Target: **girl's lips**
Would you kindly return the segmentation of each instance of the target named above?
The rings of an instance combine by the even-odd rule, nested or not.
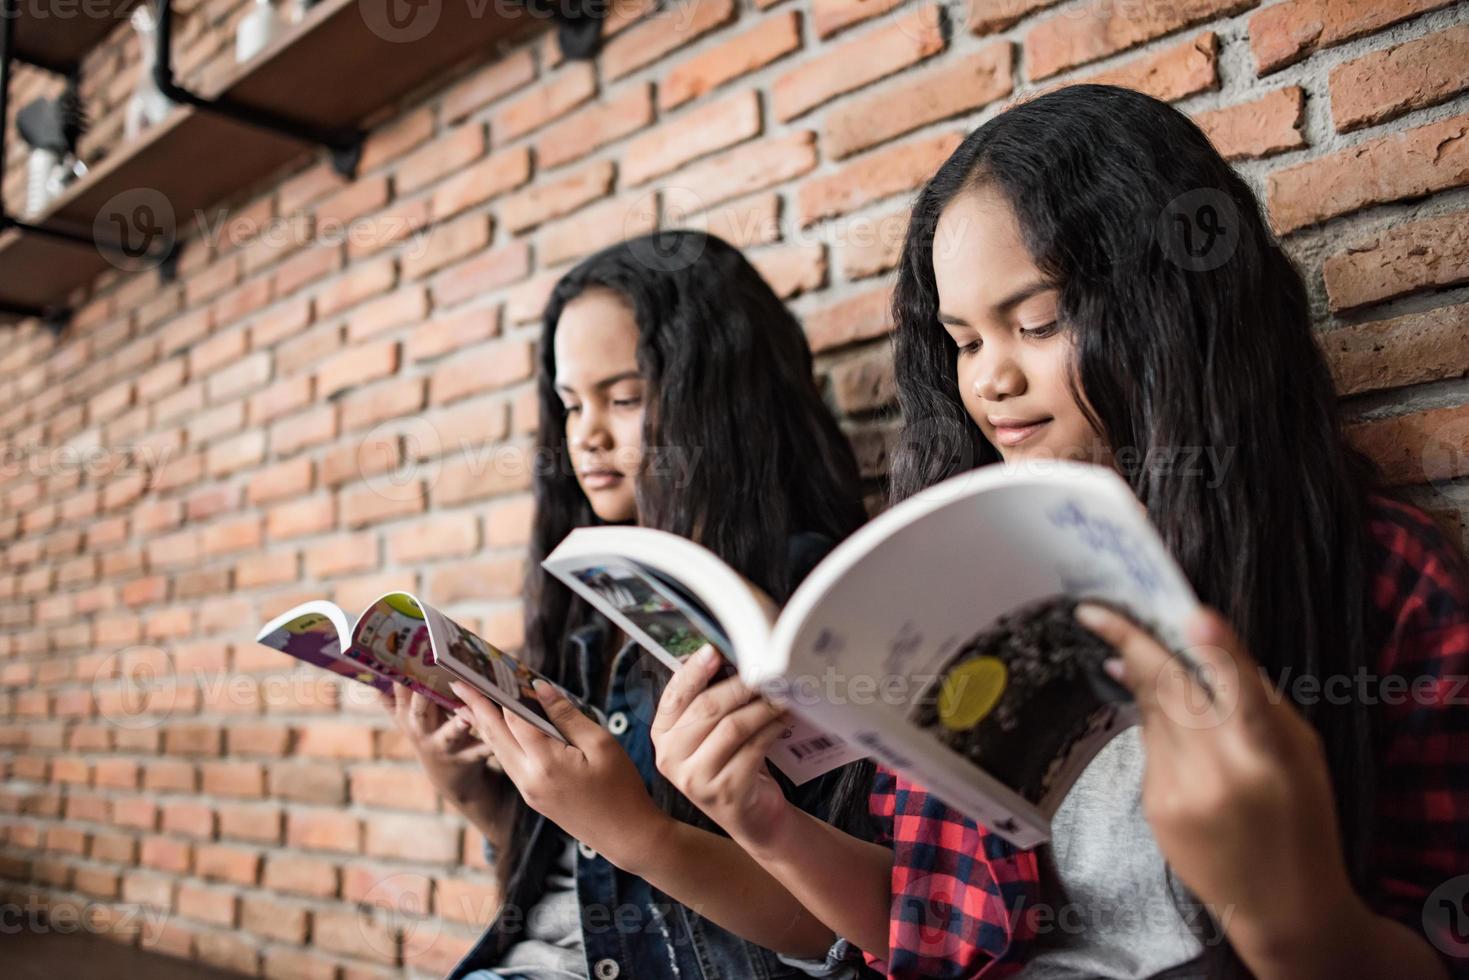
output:
[[[623,479],[623,473],[607,470],[591,471],[582,474],[582,481],[584,486],[589,489],[603,489],[614,485]]]
[[[998,444],[1008,447],[1017,445],[1031,438],[1048,424],[1052,419],[1047,419],[1022,426],[996,426],[995,431],[995,439]]]

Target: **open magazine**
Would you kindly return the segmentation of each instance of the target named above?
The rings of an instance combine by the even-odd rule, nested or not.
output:
[[[708,640],[735,664],[742,679],[805,723],[776,745],[792,762],[831,767],[864,755],[904,773],[948,803],[1022,848],[1049,840],[1050,819],[1074,781],[1106,742],[1137,719],[1130,695],[1101,669],[1113,650],[1074,621],[1072,611],[1081,598],[1103,602],[1132,616],[1175,652],[1183,649],[1183,625],[1199,602],[1126,484],[1110,470],[1081,463],[995,464],[945,481],[886,511],[838,546],[808,575],[782,610],[711,552],[676,535],[641,528],[601,527],[574,530],[542,564],[651,651],[675,662]]]
[[[545,714],[531,682],[546,678],[408,593],[392,591],[374,601],[351,628],[342,609],[322,599],[301,604],[273,619],[260,630],[256,641],[301,660],[388,692],[400,683],[452,712],[462,705],[448,685],[456,677],[555,738],[566,741]],[[573,704],[581,701],[562,689]]]

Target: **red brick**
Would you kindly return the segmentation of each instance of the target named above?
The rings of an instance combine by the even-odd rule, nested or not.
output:
[[[233,934],[202,932],[195,937],[195,947],[199,960],[217,968],[252,977],[258,973],[260,955],[255,945],[248,939]]]
[[[425,237],[421,249],[403,255],[402,271],[404,282],[418,279],[485,247],[490,241],[493,221],[484,214],[470,213],[445,224],[435,225]]]
[[[361,172],[367,173],[386,163],[399,158],[431,137],[434,126],[434,112],[432,106],[426,106],[418,110],[401,116],[390,123],[369,133],[364,143],[359,166]]]
[[[1199,114],[1195,120],[1209,137],[1221,155],[1230,160],[1264,157],[1306,146],[1306,141],[1302,129],[1304,122],[1304,91],[1297,86],[1274,91],[1247,103]]]
[[[493,117],[491,127],[495,140],[503,144],[543,126],[574,108],[590,100],[596,92],[596,78],[593,66],[585,61],[566,65],[548,78],[544,78],[525,94],[502,106]]]
[[[397,369],[399,361],[399,349],[396,341],[381,341],[345,350],[323,363],[317,374],[316,383],[318,398],[327,398],[339,391],[393,374]]]
[[[402,484],[394,483],[392,492],[384,492],[380,486],[366,485],[343,490],[339,497],[342,526],[349,528],[358,528],[396,518],[422,512],[425,507],[425,489],[422,481],[414,480]]]
[[[618,93],[579,110],[544,130],[535,143],[537,164],[542,168],[554,168],[581,158],[599,148],[629,135],[653,122],[653,84],[644,82],[622,87]]]
[[[144,787],[151,791],[173,791],[191,793],[195,791],[197,784],[197,769],[192,763],[167,759],[149,762],[144,769]]]
[[[801,43],[799,14],[787,12],[763,20],[751,28],[662,73],[658,92],[660,109],[666,111],[774,62],[799,48]],[[873,8],[878,3],[853,4],[846,0],[826,0],[816,6],[818,22],[823,8],[829,11]],[[880,0],[891,7],[894,0]]]
[[[1339,312],[1430,288],[1452,286],[1469,281],[1469,212],[1457,212],[1395,226],[1376,235],[1350,244],[1346,249],[1327,258],[1323,267],[1324,280],[1331,309]]]
[[[459,170],[486,153],[487,142],[484,127],[480,122],[466,123],[447,133],[442,134],[401,162],[394,176],[394,188],[397,196],[407,195]]]
[[[162,837],[145,837],[142,842],[140,857],[140,864],[145,867],[177,874],[187,873],[190,868],[192,853],[192,846],[185,842]]]
[[[1393,134],[1269,174],[1267,185],[1270,213],[1279,231],[1285,233],[1369,206],[1415,197],[1469,184],[1469,113]]]
[[[500,209],[500,220],[509,231],[519,233],[540,224],[549,219],[564,216],[593,201],[605,196],[611,191],[615,170],[611,161],[599,161],[561,179],[537,184],[505,200]]]
[[[288,814],[286,839],[290,846],[310,850],[341,851],[353,854],[360,850],[362,837],[362,822],[351,814],[328,810],[324,811],[296,811]]]
[[[499,334],[499,306],[471,309],[422,323],[405,339],[404,350],[408,358],[415,361],[431,359]]]
[[[611,199],[541,228],[538,240],[538,257],[540,262],[552,265],[588,254],[611,244],[652,231],[657,225],[658,216],[656,202],[650,193],[638,198]]]
[[[1454,0],[1395,0],[1387,3],[1364,0],[1287,0],[1264,8],[1249,17],[1248,32],[1258,72],[1262,74],[1287,66],[1319,49],[1329,47],[1378,30],[1421,13],[1451,5]]]
[[[427,592],[434,597],[435,604],[446,604],[466,600],[513,596],[518,594],[523,582],[523,562],[518,558],[504,558],[475,562],[458,562],[436,569],[429,580]]]
[[[270,426],[270,442],[273,453],[288,455],[301,449],[328,442],[338,435],[338,417],[336,404],[326,404],[276,422]],[[354,383],[354,375],[345,372],[340,380],[346,384]]]
[[[1406,112],[1440,103],[1469,89],[1469,26],[1459,26],[1391,47],[1372,52],[1332,69],[1329,80],[1332,116],[1335,127],[1344,132],[1396,118]]]
[[[245,897],[241,904],[241,927],[245,932],[286,943],[300,944],[305,942],[309,929],[310,915],[307,909],[266,895]]]
[[[1469,406],[1457,406],[1396,416],[1348,426],[1347,436],[1353,445],[1373,459],[1381,468],[1384,478],[1390,486],[1449,480],[1464,476],[1469,470],[1469,455],[1464,452],[1466,436],[1469,432]]]
[[[855,159],[837,171],[808,180],[798,191],[799,224],[806,227],[822,219],[847,213],[886,197],[913,190],[928,180],[960,142],[960,134],[945,133],[881,149]]]
[[[487,293],[524,278],[530,271],[530,256],[529,243],[524,239],[514,239],[497,248],[486,250],[435,275],[429,285],[435,308],[441,310],[467,301],[480,299]]]
[[[258,431],[249,431],[209,447],[206,454],[206,469],[211,477],[223,477],[240,470],[256,466],[265,459],[266,433]]]
[[[1464,376],[1469,371],[1469,304],[1459,304],[1372,322],[1337,328],[1318,335],[1333,371],[1338,391],[1345,396]]]
[[[341,722],[317,722],[306,723],[300,730],[296,750],[298,754],[308,757],[338,759],[368,759],[372,757],[372,728],[365,725]]]
[[[440,878],[435,880],[434,895],[434,913],[439,917],[470,924],[492,921],[499,906],[501,896],[499,887],[492,881],[461,878]]]
[[[845,102],[826,114],[822,141],[829,155],[837,160],[941,120],[971,112],[1012,94],[1013,57],[1011,43],[1001,41],[989,45],[950,64],[897,79],[874,94]]]
[[[254,885],[259,877],[260,856],[256,851],[223,844],[202,844],[197,847],[195,855],[195,874],[209,880],[219,880],[241,885]]]
[[[313,945],[327,951],[354,956],[388,964],[397,964],[399,949],[397,933],[373,918],[355,910],[344,911],[321,909],[313,915],[312,935]]]
[[[1190,0],[1169,4],[1115,3],[1110,0],[1093,0],[1085,7],[1053,15],[1031,28],[1025,39],[1025,54],[1029,78],[1035,80],[1044,79],[1067,69],[1117,53],[1178,30],[1226,15],[1236,14],[1257,4],[1259,0]]]
[[[819,352],[880,336],[892,330],[891,305],[891,285],[884,284],[821,308],[805,317],[805,329],[813,352]]]
[[[308,374],[279,381],[251,395],[248,400],[248,418],[251,425],[260,425],[310,404],[313,378]]]
[[[318,316],[326,318],[391,289],[395,281],[395,264],[392,257],[354,263],[341,275],[333,279],[317,294],[315,302]]]
[[[356,572],[372,571],[378,567],[378,551],[376,541],[370,534],[355,535],[340,535],[313,545],[305,551],[305,566],[308,577],[329,577]]]
[[[445,92],[441,110],[446,122],[457,123],[478,109],[528,84],[536,77],[533,53],[526,47],[498,59],[457,82]]]
[[[262,879],[263,886],[269,890],[318,897],[330,897],[336,895],[338,888],[338,870],[335,864],[321,859],[277,854],[271,856],[266,862]]]
[[[162,807],[162,829],[171,832],[190,837],[208,840],[214,836],[215,818],[213,812],[207,804],[188,802],[167,802]]]
[[[1191,95],[1219,88],[1218,66],[1219,38],[1214,32],[1208,31],[1180,43],[1128,61],[1117,67],[1090,75],[1079,81],[1084,83],[1113,85],[1133,89],[1165,101],[1176,101]]]
[[[635,186],[667,173],[693,160],[757,136],[762,129],[758,95],[753,91],[742,91],[714,102],[706,103],[679,115],[628,144],[620,155],[622,179],[625,185]]]
[[[234,928],[237,914],[237,897],[232,893],[212,888],[207,888],[187,883],[181,883],[178,892],[177,907],[180,913],[188,918],[228,928]]]
[[[1059,0],[985,0],[969,4],[967,27],[972,33],[983,36],[1005,30],[1036,11],[1055,5]]]
[[[438,795],[421,769],[389,765],[354,766],[350,778],[351,796],[354,803],[366,807],[433,812],[437,807]]]
[[[413,563],[429,559],[467,556],[477,550],[480,541],[478,520],[474,514],[461,512],[428,515],[408,526],[393,532],[389,540],[389,549],[394,562]]]
[[[374,857],[415,861],[419,863],[453,863],[459,859],[459,839],[455,823],[445,818],[388,814],[376,814],[366,824],[367,835],[366,852]]]
[[[430,379],[429,400],[432,405],[442,405],[475,394],[495,390],[528,378],[534,373],[533,345],[529,340],[507,339],[479,350],[478,357],[451,359],[436,369]]]
[[[885,26],[832,48],[783,74],[772,83],[770,93],[773,114],[781,121],[788,121],[842,94],[864,86],[902,70],[942,51],[945,43],[936,6],[922,6]]]
[[[203,793],[219,796],[258,798],[264,794],[264,771],[260,763],[233,761],[204,764],[202,768]]]
[[[776,193],[766,193],[706,211],[695,221],[709,233],[721,238],[740,248],[769,243],[781,237],[780,216],[780,199]],[[678,206],[677,195],[670,190],[664,193],[664,214]]]
[[[825,245],[819,242],[779,246],[750,254],[749,259],[778,296],[784,300],[821,288],[826,283],[828,263]]]
[[[443,183],[432,195],[430,210],[434,221],[440,221],[476,206],[528,182],[531,174],[530,150],[526,147],[520,146],[498,152],[475,164],[471,165]]]
[[[701,0],[694,4],[657,11],[604,45],[598,59],[606,79],[615,80],[651,63],[732,20],[735,14],[735,0]]]
[[[812,27],[818,37],[825,39],[847,28],[884,14],[901,5],[904,0],[812,0],[811,7]],[[989,6],[988,1],[977,6]]]
[[[426,380],[421,377],[400,377],[352,392],[342,399],[340,418],[342,432],[350,432],[367,428],[385,420],[413,415],[424,407]]]

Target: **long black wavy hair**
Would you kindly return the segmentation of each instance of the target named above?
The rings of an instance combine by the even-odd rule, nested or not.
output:
[[[1120,468],[1204,603],[1220,609],[1274,679],[1370,670],[1366,622],[1371,555],[1366,512],[1368,493],[1379,492],[1374,466],[1345,441],[1331,376],[1313,334],[1307,292],[1299,271],[1271,234],[1253,192],[1187,116],[1148,95],[1110,86],[1080,85],[1055,90],[1002,112],[967,137],[920,192],[907,231],[894,298],[896,380],[905,427],[893,457],[890,495],[899,501],[952,474],[1001,459],[966,413],[956,384],[956,345],[939,324],[933,253],[939,216],[956,196],[979,187],[995,189],[1012,205],[1032,259],[1059,291],[1059,324],[1074,340],[1073,393],[1116,457],[1143,462]],[[1364,885],[1375,793],[1370,711],[1359,704],[1303,706],[1322,737],[1335,788],[1347,868],[1360,892]],[[1224,943],[1210,953],[1215,975],[1228,975],[1239,966]]]
[[[793,590],[790,539],[795,534],[817,534],[836,544],[866,521],[855,454],[823,400],[814,378],[812,356],[800,324],[740,251],[717,237],[694,231],[670,229],[615,244],[580,262],[558,281],[545,308],[539,352],[537,459],[557,462],[535,467],[535,510],[524,599],[527,661],[559,683],[578,686],[568,638],[598,617],[592,607],[539,567],[541,561],[574,528],[600,524],[566,459],[565,410],[555,388],[554,334],[566,305],[589,289],[610,289],[630,304],[638,328],[637,363],[646,384],[643,431],[645,466],[634,484],[640,525],[681,535],[702,545],[780,602]],[[830,817],[849,827],[864,814],[871,767],[854,764],[835,782]],[[666,781],[659,780],[653,795],[665,809],[681,819],[707,827],[713,826]],[[516,868],[520,843],[535,817],[516,795],[512,835],[500,867]],[[697,454],[691,467],[645,465],[660,452]],[[661,677],[651,677],[650,704],[661,694]]]

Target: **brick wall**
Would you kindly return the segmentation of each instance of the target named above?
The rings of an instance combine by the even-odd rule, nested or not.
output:
[[[548,34],[455,68],[374,127],[357,181],[342,182],[313,154],[191,226],[177,282],[148,271],[103,275],[59,340],[33,322],[0,332],[0,429],[8,448],[0,488],[0,879],[17,904],[85,911],[90,928],[179,956],[268,977],[375,977],[441,973],[493,911],[492,885],[471,833],[438,802],[379,712],[356,691],[249,642],[258,623],[301,600],[325,595],[354,610],[385,588],[417,588],[499,644],[516,646],[530,471],[519,454],[535,422],[530,386],[536,314],[556,276],[582,254],[660,223],[703,226],[741,244],[805,322],[827,390],[875,479],[894,429],[886,304],[908,198],[965,133],[1015,95],[1082,78],[1129,84],[1175,102],[1199,121],[1256,186],[1305,271],[1358,440],[1456,530],[1469,499],[1469,398],[1461,378],[1469,365],[1469,8],[1439,0],[956,1],[942,5],[894,0],[677,0],[660,12],[641,0],[619,0],[595,63],[563,63]],[[115,148],[137,64],[125,26],[87,62],[85,87],[96,123],[85,148],[91,158]],[[182,74],[197,79],[228,64],[240,3],[197,2],[179,38]],[[55,83],[23,71],[16,81],[16,106]],[[13,167],[6,200],[20,199]]]

